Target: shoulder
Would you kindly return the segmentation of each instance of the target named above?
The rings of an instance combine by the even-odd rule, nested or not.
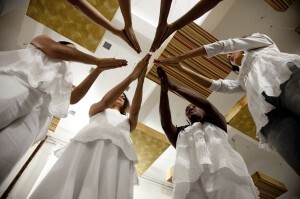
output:
[[[176,126],[176,132],[179,133],[185,129],[186,128],[190,126],[191,125],[186,125],[182,126],[178,126],[180,127]]]

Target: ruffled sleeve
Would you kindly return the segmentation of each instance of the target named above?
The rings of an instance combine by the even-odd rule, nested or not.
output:
[[[3,72],[12,74],[17,76],[29,84],[33,88],[35,88],[49,95],[51,99],[51,101],[48,109],[51,114],[60,117],[67,117],[72,87],[72,75],[71,71],[69,67],[69,62],[57,59],[51,58],[46,55],[40,50],[34,46],[30,44],[26,49],[11,51],[1,52],[0,55],[1,61],[3,57],[4,62],[1,64],[0,71]]]

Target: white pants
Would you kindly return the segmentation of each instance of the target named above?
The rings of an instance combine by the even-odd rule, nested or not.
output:
[[[173,195],[172,199],[259,199],[257,189],[254,185],[252,180],[250,176],[248,177],[244,177],[240,178],[234,174],[231,170],[227,169],[222,169],[214,173],[210,173],[207,168],[205,170],[196,182],[188,182],[176,183],[174,189]]]
[[[38,137],[42,137],[40,133],[46,134],[45,127],[47,128],[48,110],[49,99],[45,98],[39,90],[31,88],[22,80],[14,76],[4,75],[0,74],[0,90],[1,94],[0,99],[0,185],[15,165],[27,151],[33,143]]]

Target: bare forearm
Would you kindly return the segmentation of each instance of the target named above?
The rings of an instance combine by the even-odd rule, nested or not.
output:
[[[172,123],[172,119],[171,114],[169,103],[168,93],[164,91],[161,91],[160,96],[159,110],[160,116],[161,124],[164,130],[168,130],[167,127],[168,125]]]
[[[193,8],[180,18],[173,23],[173,24],[176,28],[178,30],[182,28],[184,26],[195,20],[204,14],[218,4],[221,0],[200,0]]]
[[[183,66],[182,66],[180,70],[180,72],[181,72],[187,75],[193,79],[195,81],[205,87],[208,88],[211,86],[213,80],[195,72]]]
[[[161,0],[160,14],[159,19],[159,23],[157,24],[161,25],[159,24],[163,24],[167,23],[167,20],[169,13],[172,1],[173,0]]]
[[[96,68],[93,72],[88,75],[73,91],[72,90],[70,102],[71,104],[75,104],[81,100],[86,94],[93,84],[102,71],[98,68]]]
[[[176,85],[172,87],[172,89],[188,101],[193,104],[204,109],[205,111],[209,110],[209,109],[211,106],[210,102],[203,98],[197,93],[196,92],[184,87],[179,85]]]
[[[126,78],[120,83],[112,89],[107,93],[104,96],[101,101],[104,103],[106,108],[108,108],[112,106],[117,99],[124,91],[134,79],[133,80],[130,76]]]
[[[58,44],[56,44],[52,46],[51,52],[47,53],[46,54],[50,57],[62,60],[70,61],[74,61],[83,63],[88,64],[97,65],[99,58],[93,56],[82,52],[70,47]],[[41,50],[43,51],[42,48]]]
[[[122,13],[124,19],[125,27],[130,27],[132,26],[131,9],[131,1],[129,0],[119,0],[119,3],[120,9]]]
[[[169,104],[168,93],[164,91],[161,91],[160,96],[160,102],[159,107],[160,119],[162,127],[165,133],[172,145],[176,148],[176,142],[177,138],[176,131],[176,127],[173,125],[172,120],[170,108]]]
[[[195,49],[194,49],[183,54],[177,57],[181,60],[181,61],[186,59],[193,58],[199,56],[206,56],[207,54],[204,47],[199,47]]]
[[[97,24],[108,30],[113,33],[117,30],[116,29],[109,20],[108,20],[94,7],[87,1],[85,0],[67,0],[68,2],[78,9],[87,17]]]
[[[143,86],[144,80],[139,80],[137,86],[132,102],[132,104],[130,109],[130,113],[131,131],[133,131],[136,127],[138,121],[138,117],[141,105],[142,99]]]

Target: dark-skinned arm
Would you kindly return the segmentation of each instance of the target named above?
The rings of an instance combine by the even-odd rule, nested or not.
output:
[[[171,144],[176,148],[176,144],[178,135],[177,128],[172,122],[171,112],[170,110],[168,94],[168,86],[166,82],[165,81],[165,74],[160,71],[160,68],[158,68],[157,71],[159,76],[161,80],[161,87],[160,98],[159,109],[161,124],[163,129]]]
[[[205,111],[206,115],[207,121],[214,124],[220,128],[227,132],[227,126],[226,121],[223,115],[207,100],[203,98],[197,93],[191,90],[179,85],[175,83],[171,80],[167,78],[168,84],[170,89],[174,91],[180,95],[191,103],[198,107],[203,109]]]

